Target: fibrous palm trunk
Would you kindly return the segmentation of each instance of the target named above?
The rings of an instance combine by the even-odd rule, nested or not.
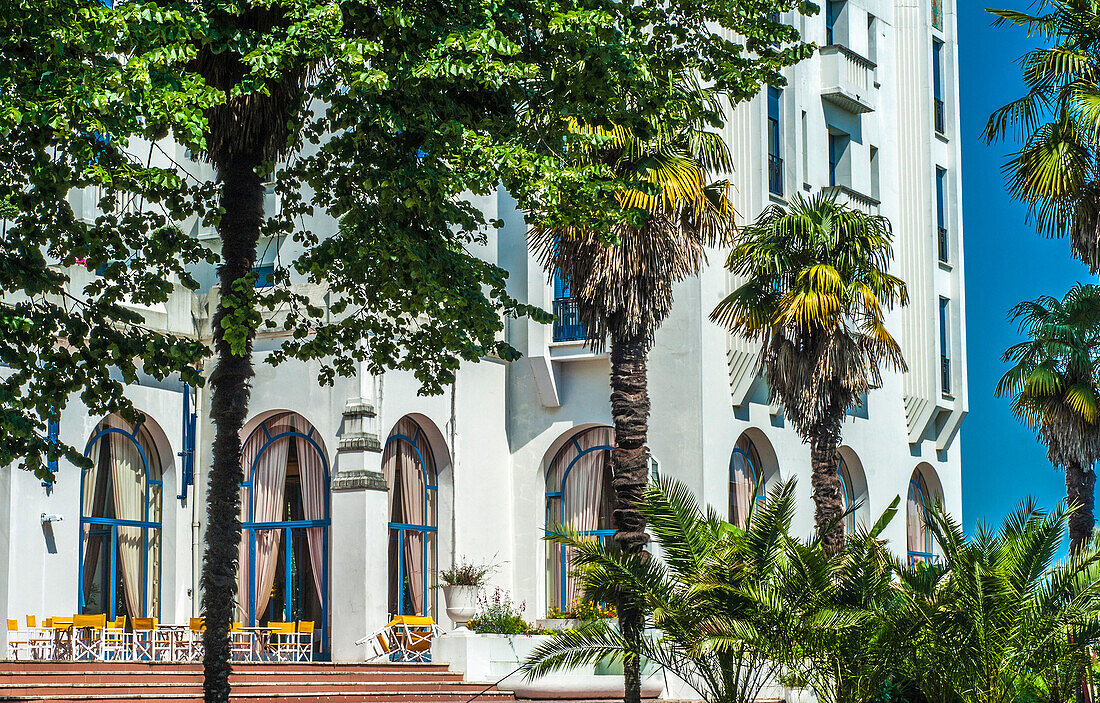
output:
[[[201,577],[203,613],[206,625],[204,637],[204,696],[206,703],[228,703],[230,690],[229,678],[231,674],[229,632],[233,619],[237,581],[236,577],[241,531],[240,516],[240,487],[243,477],[240,461],[242,428],[247,415],[252,369],[251,353],[255,330],[250,330],[243,348],[236,354],[222,325],[228,321],[237,326],[252,318],[252,312],[241,314],[243,308],[252,306],[251,298],[241,286],[249,284],[247,277],[254,267],[263,211],[264,186],[256,171],[260,161],[239,160],[218,168],[221,187],[220,202],[224,213],[218,228],[223,245],[219,275],[221,295],[213,323],[216,365],[211,377],[211,414],[215,427],[212,464],[208,483],[206,546]]]
[[[615,445],[612,455],[613,484],[615,491],[614,525],[617,545],[626,553],[644,553],[648,538],[645,519],[638,507],[649,476],[649,451],[646,443],[650,405],[647,386],[646,356],[648,347],[642,338],[613,339],[611,347],[611,411],[615,429]],[[644,630],[644,611],[642,605],[623,595],[617,602],[620,630],[627,642],[640,643]],[[641,694],[640,658],[629,655],[624,661],[624,703],[639,703]]]
[[[1075,553],[1090,541],[1092,535],[1094,522],[1094,496],[1095,474],[1091,467],[1080,461],[1072,460],[1066,462],[1065,470],[1066,480],[1067,504],[1075,509],[1069,519],[1070,553]]]
[[[843,547],[843,527],[838,521],[844,510],[843,501],[843,487],[838,471],[839,459],[838,452],[841,436],[841,421],[829,418],[814,430],[810,438],[811,460],[812,471],[811,480],[815,510],[815,526],[827,554],[834,555],[840,552]]]

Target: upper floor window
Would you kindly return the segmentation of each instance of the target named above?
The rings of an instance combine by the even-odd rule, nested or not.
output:
[[[553,277],[554,290],[553,311],[555,318],[553,333],[553,340],[557,342],[580,341],[586,338],[584,326],[580,321],[577,303],[572,294],[570,283],[562,273],[556,270]]]
[[[952,380],[950,354],[949,322],[950,318],[950,300],[940,296],[939,303],[939,323],[941,358],[941,390],[944,395],[949,395],[951,391]]]
[[[946,124],[945,120],[944,97],[945,92],[943,83],[944,69],[943,63],[944,57],[944,43],[938,40],[933,40],[932,53],[933,63],[932,67],[933,73],[934,123],[936,134],[945,134]]]
[[[932,26],[936,29],[942,31],[943,27],[943,0],[931,0],[931,18]]]
[[[784,192],[783,180],[782,137],[781,108],[782,89],[768,86],[768,171],[769,193],[782,196]]]
[[[949,261],[948,231],[947,227],[945,195],[946,187],[946,177],[947,173],[945,169],[937,167],[936,172],[936,197],[937,219],[937,240],[938,260],[945,263]]]
[[[839,132],[830,132],[829,137],[829,186],[850,186],[851,178],[851,171],[849,163],[849,157],[850,135]]]
[[[826,45],[831,46],[836,44],[843,43],[845,39],[841,19],[845,9],[845,0],[826,0],[825,7],[826,33]]]

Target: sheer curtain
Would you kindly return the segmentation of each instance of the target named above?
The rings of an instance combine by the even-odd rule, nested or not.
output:
[[[605,512],[609,500],[613,500],[612,488],[605,479],[610,459],[610,452],[606,450],[586,451],[601,446],[613,446],[613,429],[600,427],[585,431],[575,437],[576,443],[571,440],[559,453],[549,472],[550,480],[549,492],[562,490],[564,503],[563,516],[565,525],[578,532],[590,532],[600,529],[601,512]],[[567,573],[563,607],[567,607],[580,597],[580,585],[571,574]],[[556,579],[551,584],[553,591],[557,591],[561,571],[566,565],[554,564],[551,570],[551,577]],[[555,550],[554,561],[561,561],[560,548],[548,547]],[[557,516],[549,515],[551,525],[557,521]]]
[[[262,429],[257,429],[242,448],[242,468],[247,481],[255,462],[256,469],[252,477],[252,489],[242,496],[242,522],[249,520],[249,500],[253,503],[252,522],[280,522],[283,516],[287,462],[291,438],[285,437],[274,441],[259,453],[267,439]],[[283,530],[255,530],[255,613],[258,619],[267,608],[275,578],[280,544]],[[242,621],[247,619],[249,612],[249,588],[251,584],[249,544],[249,530],[243,530],[239,554],[240,562],[238,589],[238,603]],[[291,429],[284,425],[267,429],[273,437]]]
[[[100,437],[88,454],[94,462],[92,468],[86,470],[83,481],[82,510],[82,517],[105,517],[108,481],[110,473],[110,441]],[[89,599],[89,594],[100,566],[99,561],[104,537],[90,535],[92,526],[84,526],[85,531],[83,584],[86,603]]]
[[[295,437],[302,490],[304,518],[308,520],[323,520],[325,516],[325,500],[326,492],[324,466],[322,457],[316,448],[304,437]],[[322,578],[325,555],[323,551],[323,527],[311,527],[306,529],[314,583],[319,600],[323,600],[322,595]]]
[[[735,451],[732,456],[730,470],[730,522],[741,527],[745,525],[755,488],[752,469],[748,457],[740,451]]]
[[[392,522],[423,526],[426,520],[425,505],[426,484],[424,478],[425,471],[435,467],[422,467],[414,445],[407,441],[402,440],[389,443],[383,467],[387,483],[390,487],[390,514]],[[425,547],[423,530],[404,530],[403,554],[405,583],[397,583],[397,589],[405,591],[405,613],[423,614],[425,609],[424,567]],[[417,439],[419,427],[410,419],[403,418],[395,427],[394,433]],[[400,482],[399,490],[394,490],[396,480]],[[390,567],[396,571],[396,564]]]
[[[926,552],[924,535],[926,518],[921,493],[915,481],[910,484],[907,504],[907,540],[908,550],[912,552]]]
[[[146,498],[146,474],[140,453],[131,438],[118,432],[107,434],[110,450],[110,462],[113,504],[116,518],[124,520],[145,520],[144,510]],[[142,527],[118,526],[118,568],[122,575],[124,594],[130,616],[144,617],[146,610],[143,598],[145,550]],[[113,426],[120,426],[129,431],[124,422],[118,419]]]

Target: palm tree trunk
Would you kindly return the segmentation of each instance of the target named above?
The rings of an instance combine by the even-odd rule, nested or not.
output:
[[[812,474],[811,478],[813,498],[815,505],[815,525],[826,553],[832,555],[837,554],[843,547],[843,526],[837,522],[844,511],[841,480],[838,471],[839,460],[838,452],[841,436],[841,421],[828,421],[814,431],[810,439]],[[827,532],[833,524],[836,528]]]
[[[204,695],[206,703],[228,703],[230,690],[229,678],[231,674],[229,632],[234,613],[238,552],[241,534],[240,513],[240,485],[244,477],[240,464],[241,442],[240,434],[247,415],[252,369],[251,354],[256,328],[248,328],[243,346],[228,339],[223,324],[229,322],[238,333],[243,320],[252,320],[253,298],[249,289],[240,287],[254,267],[258,240],[263,217],[263,184],[256,170],[260,161],[240,160],[220,169],[222,217],[219,232],[223,245],[219,275],[221,296],[213,320],[216,366],[211,376],[211,414],[215,427],[212,464],[208,483],[206,545],[201,578],[203,614],[205,618]]]
[[[645,519],[638,507],[649,476],[649,451],[646,443],[650,405],[647,384],[647,344],[639,337],[612,340],[610,360],[611,411],[615,429],[615,445],[612,455],[613,484],[615,491],[614,525],[616,544],[626,553],[643,553],[649,538],[645,530]],[[641,604],[621,596],[618,605],[620,631],[628,643],[640,643],[644,630],[644,611]],[[641,690],[640,661],[637,656],[627,656],[624,661],[624,703],[639,703]]]
[[[1067,504],[1075,509],[1069,520],[1068,530],[1070,538],[1070,554],[1075,553],[1091,540],[1094,523],[1094,494],[1095,474],[1090,465],[1086,467],[1082,461],[1070,460],[1065,467],[1067,498]]]

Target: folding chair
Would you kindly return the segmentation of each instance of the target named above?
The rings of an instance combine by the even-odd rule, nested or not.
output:
[[[294,661],[301,662],[309,662],[313,660],[313,640],[315,625],[314,621],[300,621],[298,624],[295,643],[296,648]]]
[[[133,656],[134,660],[149,661],[156,661],[166,656],[170,656],[171,650],[171,638],[169,633],[157,630],[157,620],[153,618],[132,618]]]
[[[202,661],[204,654],[204,642],[205,622],[205,618],[190,618],[188,634],[188,648],[186,653],[187,657],[186,661],[195,662]]]
[[[128,660],[132,657],[133,649],[133,635],[126,631],[126,615],[120,615],[112,622],[107,622],[103,630],[102,657],[104,661],[121,661]]]
[[[419,662],[423,663],[431,661],[431,644],[435,637],[442,633],[433,618],[425,616],[397,616],[381,630],[356,642],[356,644],[370,644],[374,654],[369,660],[388,655],[389,662]]]
[[[68,617],[59,617],[55,616],[46,620],[45,625],[47,633],[51,640],[51,659],[64,660],[71,660],[74,654],[73,631],[74,618]]]
[[[15,660],[20,659],[20,652],[25,651],[30,657],[30,633],[19,630],[19,624],[17,619],[7,619],[8,643],[8,658]]]
[[[268,626],[271,630],[267,644],[267,654],[276,662],[290,662],[295,660],[297,651],[297,642],[295,622],[269,622]]]
[[[79,661],[94,661],[101,660],[103,656],[103,631],[106,626],[106,614],[77,614],[73,616],[72,636],[73,658]]]
[[[246,662],[256,661],[256,654],[252,632],[243,629],[243,623],[239,622],[233,622],[231,628],[230,633],[230,655],[231,661]]]

